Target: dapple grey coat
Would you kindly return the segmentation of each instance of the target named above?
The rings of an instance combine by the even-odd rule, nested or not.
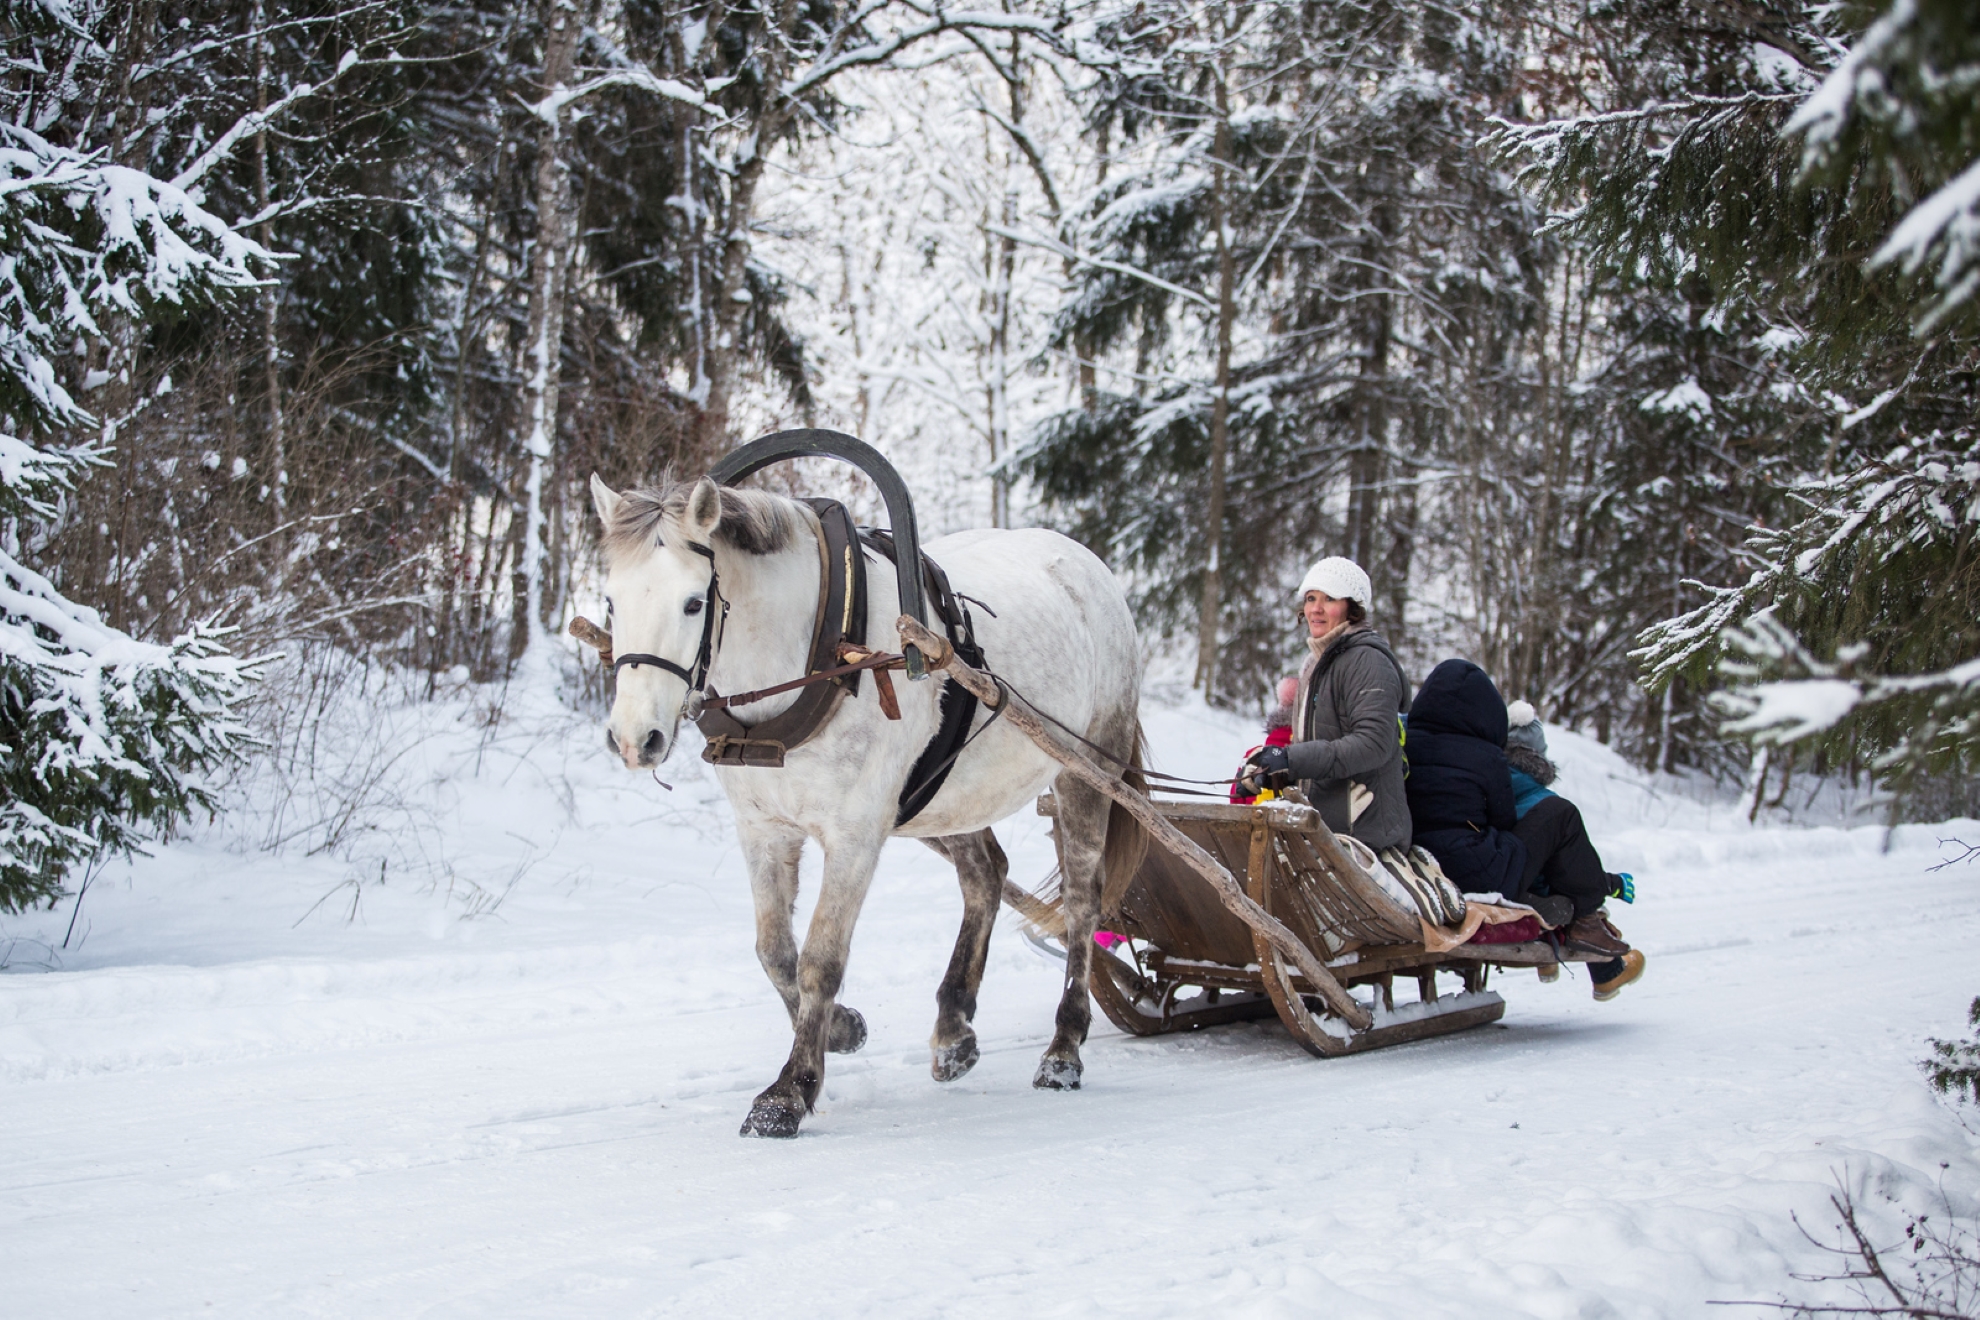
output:
[[[1407,848],[1411,839],[1411,824],[1404,779],[1404,758],[1397,717],[1407,706],[1404,679],[1387,643],[1365,624],[1346,628],[1320,655],[1310,658],[1302,674],[1300,706],[1294,741],[1288,748],[1289,768],[1330,829],[1338,833],[1350,833],[1378,851],[1391,846]],[[1374,801],[1350,827],[1349,788],[1358,781],[1371,791]]]

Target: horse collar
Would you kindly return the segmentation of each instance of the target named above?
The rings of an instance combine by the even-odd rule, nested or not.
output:
[[[850,513],[836,501],[814,498],[801,501],[815,516],[822,578],[805,673],[811,676],[840,665],[839,650],[843,642],[863,647],[867,620],[866,563]],[[840,698],[858,692],[858,672],[827,678],[802,688],[796,701],[784,711],[750,726],[743,723],[725,706],[711,706],[695,713],[706,742],[702,759],[717,765],[780,768],[787,753],[815,736],[836,708]]]

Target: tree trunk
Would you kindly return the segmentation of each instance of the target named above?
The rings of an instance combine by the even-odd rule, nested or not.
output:
[[[1077,379],[1081,408],[1091,415],[1098,410],[1098,398],[1096,357],[1098,350],[1089,338],[1083,335],[1075,335],[1073,343],[1077,364]],[[1111,120],[1107,119],[1100,126],[1097,154],[1095,191],[1105,186],[1111,149]],[[1066,286],[1072,287],[1077,264],[1068,256],[1064,265]],[[1060,215],[1054,213],[1054,230],[1070,244],[1069,237],[1061,231]]]
[[[279,314],[279,290],[272,282],[259,293],[262,327],[262,355],[268,414],[271,500],[275,522],[281,524],[287,509],[286,422],[280,367]],[[265,113],[268,104],[266,19],[265,0],[256,0],[252,11],[257,111]],[[266,130],[255,134],[255,178],[257,210],[265,216],[270,200]],[[274,243],[269,223],[264,219],[257,232],[257,241],[272,251]]]
[[[1385,294],[1372,294],[1364,328],[1359,431],[1349,465],[1350,478],[1348,536],[1352,558],[1365,567],[1375,561],[1380,519],[1384,452],[1387,441],[1387,414],[1386,383],[1388,350],[1391,331],[1389,297]]]
[[[522,579],[511,642],[511,656],[519,656],[545,635],[542,615],[546,553],[543,486],[554,466],[565,297],[564,270],[572,235],[570,170],[563,154],[564,109],[550,110],[542,129],[535,180],[537,231],[531,254],[531,282],[523,360],[526,479],[526,520],[518,576]],[[547,94],[568,83],[582,24],[574,0],[545,0],[545,48],[542,84]]]
[[[1410,483],[1399,489],[1390,518],[1391,538],[1383,563],[1384,590],[1387,596],[1387,612],[1383,624],[1384,636],[1394,647],[1402,647],[1407,641],[1407,617],[1408,587],[1416,545],[1419,511],[1417,487]],[[1428,444],[1418,446],[1418,453],[1428,452]]]
[[[998,239],[991,314],[991,384],[989,430],[991,502],[991,526],[1001,528],[1010,526],[1010,482],[997,465],[1011,453],[1009,392],[1012,301],[1017,245],[1012,235],[1018,219],[1019,204],[1013,143],[1006,141],[1004,156],[1005,187],[1000,216],[1003,233]],[[1010,42],[1011,72],[1006,80],[1011,125],[1021,131],[1025,112],[1022,52],[1019,35],[1013,33]]]
[[[1229,213],[1230,208],[1228,162],[1232,157],[1228,94],[1228,53],[1219,69],[1215,92],[1218,118],[1213,142],[1213,216],[1218,269],[1215,383],[1212,404],[1206,521],[1206,560],[1201,591],[1196,685],[1207,697],[1213,693],[1219,656],[1222,597],[1222,569],[1229,434],[1229,400],[1236,272]]]
[[[747,287],[747,267],[751,249],[750,231],[756,190],[767,161],[768,142],[774,141],[782,118],[766,114],[752,137],[743,160],[737,166],[730,189],[721,254],[721,277],[713,319],[716,334],[706,350],[705,402],[701,410],[696,438],[698,449],[705,455],[721,454],[730,447],[730,410],[740,358],[743,314],[751,297]]]
[[[993,251],[989,340],[988,441],[990,468],[990,526],[1009,527],[1009,482],[996,466],[1010,452],[1010,410],[1009,397],[1011,313],[1011,295],[1015,268],[1016,242],[1007,235],[999,237]],[[1006,187],[1001,206],[1001,225],[1008,231],[1016,224],[1018,207],[1015,188],[1010,179],[1011,162],[1006,158]]]
[[[1388,201],[1387,183],[1371,166],[1370,191],[1375,196],[1368,219],[1370,235],[1364,253],[1365,286],[1358,396],[1359,431],[1349,465],[1350,478],[1348,536],[1351,558],[1365,568],[1375,563],[1380,533],[1384,460],[1388,444],[1387,371],[1393,318],[1392,295],[1387,291],[1389,262],[1396,222]]]

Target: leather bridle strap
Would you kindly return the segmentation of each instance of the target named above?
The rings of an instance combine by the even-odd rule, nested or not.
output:
[[[712,548],[706,544],[688,542],[688,548],[710,560],[710,578],[704,601],[704,625],[697,653],[691,669],[663,657],[646,653],[628,653],[617,656],[611,664],[614,674],[624,667],[648,665],[662,669],[684,679],[688,689],[687,701],[691,701],[702,691],[717,643],[717,605],[720,607],[721,622],[725,624],[729,603],[720,593],[719,580]]]

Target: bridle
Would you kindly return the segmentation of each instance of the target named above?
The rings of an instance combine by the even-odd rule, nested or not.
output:
[[[704,599],[704,625],[696,656],[690,669],[660,656],[644,653],[629,653],[617,656],[611,665],[614,675],[623,667],[645,665],[657,667],[682,678],[688,687],[681,711],[690,720],[698,717],[707,675],[726,623],[730,602],[721,594],[713,549],[706,544],[687,542],[687,548],[708,559],[710,568],[709,582]],[[716,607],[720,607],[719,624]]]

